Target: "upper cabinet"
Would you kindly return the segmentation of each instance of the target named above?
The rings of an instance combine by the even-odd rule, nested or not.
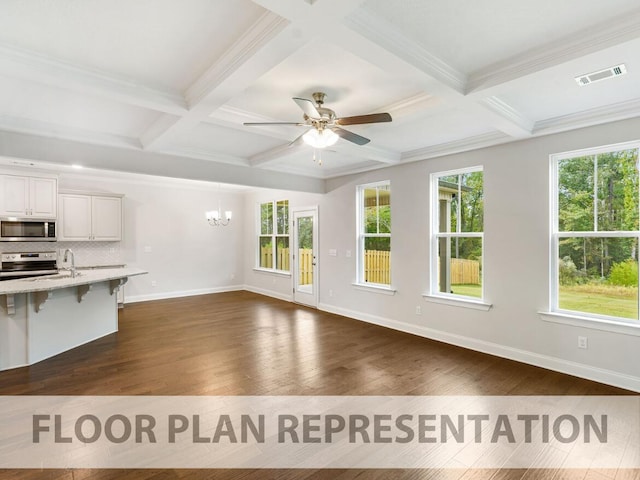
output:
[[[55,219],[57,214],[57,179],[53,177],[37,177],[1,174],[0,179],[0,216],[30,217],[47,219],[51,218]]]
[[[122,237],[122,196],[116,195],[98,195],[67,193],[61,193],[59,197],[59,205],[60,215],[58,223],[58,241],[120,241]]]

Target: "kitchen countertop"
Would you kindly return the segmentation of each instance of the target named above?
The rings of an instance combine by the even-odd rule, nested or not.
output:
[[[0,295],[9,295],[52,290],[96,283],[145,274],[149,272],[138,268],[130,267],[89,267],[78,268],[78,275],[73,279],[68,271],[62,271],[58,274],[14,280],[8,280],[0,282]]]

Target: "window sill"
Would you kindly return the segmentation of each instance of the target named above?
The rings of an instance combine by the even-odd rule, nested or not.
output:
[[[291,273],[286,271],[269,269],[255,267],[254,266],[253,271],[258,273],[267,274],[284,277],[291,277]]]
[[[640,322],[638,325],[630,324],[620,321],[602,319],[577,315],[575,314],[555,312],[538,312],[542,319],[548,322],[574,326],[591,329],[636,336],[640,336]]]
[[[389,295],[394,295],[398,291],[393,288],[388,286],[357,283],[351,284],[358,290],[384,294]]]
[[[423,294],[424,299],[429,302],[452,306],[472,309],[484,311],[489,311],[493,305],[482,301],[469,298],[464,298],[443,296],[428,294]]]

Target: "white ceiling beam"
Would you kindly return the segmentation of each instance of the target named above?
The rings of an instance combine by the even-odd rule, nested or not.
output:
[[[488,133],[450,142],[443,143],[402,153],[402,160],[406,162],[418,161],[421,160],[455,154],[508,142],[512,140],[510,136],[499,132]]]
[[[636,98],[631,100],[610,105],[608,105],[570,114],[552,118],[536,122],[533,130],[536,135],[543,135],[561,132],[574,129],[637,117],[640,117],[640,98]]]
[[[92,144],[131,149],[140,149],[141,145],[137,138],[128,137],[119,135],[93,131],[72,127],[26,118],[21,118],[10,116],[0,115],[0,131],[6,131],[52,138],[57,138]]]
[[[199,123],[206,120],[210,114],[230,99],[244,91],[251,83],[286,58],[303,45],[303,40],[294,38],[291,31],[287,28],[288,22],[275,14],[268,12],[263,15],[216,63],[187,89],[186,96],[190,111],[171,122],[166,119],[152,126],[142,136],[143,148],[158,150],[171,143],[172,138],[195,127]]]
[[[524,138],[532,135],[534,126],[534,121],[526,117],[520,112],[496,96],[483,99],[478,104],[487,108],[479,114],[486,116],[492,116],[491,122],[496,128],[509,135],[515,138]]]
[[[437,98],[450,108],[461,107],[471,110],[480,117],[491,123],[493,127],[515,138],[530,137],[533,124],[513,109],[497,100],[479,104],[478,98],[469,98],[464,95],[466,77],[453,69],[407,38],[393,26],[369,13],[360,13],[348,24],[356,30],[342,29],[333,37],[350,52],[384,69],[402,73],[420,84],[426,93]]]
[[[10,77],[17,78],[77,92],[85,93],[117,101],[125,104],[177,115],[183,115],[187,110],[186,100],[178,92],[165,90],[119,78],[101,71],[82,67],[55,59],[48,56],[0,43],[0,73]]]
[[[471,74],[466,89],[469,94],[477,93],[512,81],[584,56],[640,37],[640,10],[618,17],[594,27],[587,28],[558,40],[527,51],[505,60],[487,66]]]
[[[340,153],[343,153],[364,160],[370,160],[385,164],[391,165],[399,163],[401,160],[401,153],[379,147],[369,145],[357,145],[347,141],[339,140],[339,143],[331,147]]]
[[[347,16],[358,9],[366,0],[330,0],[312,1],[308,2],[297,0],[252,0],[253,2],[274,13],[294,23],[309,23],[315,25],[330,25],[336,22],[340,22]]]
[[[326,26],[334,23],[337,17],[344,16],[360,6],[364,0],[323,0],[323,2],[310,4],[296,0],[254,0],[268,10],[245,34],[233,47],[187,90],[186,98],[190,108],[188,113],[171,122],[166,118],[160,119],[142,135],[141,140],[145,149],[161,149],[171,142],[172,138],[195,127],[200,122],[207,121],[210,114],[222,106],[229,100],[249,87],[251,83],[274,67],[315,36],[326,34]]]
[[[354,12],[347,18],[345,23],[350,32],[342,30],[342,36],[337,40],[344,48],[374,64],[387,68],[390,61],[397,66],[393,68],[398,68],[399,59],[415,70],[413,76],[418,72],[428,76],[429,84],[432,90],[427,93],[445,97],[463,95],[467,80],[464,74],[437,57],[415,42],[409,39],[393,25],[384,19],[365,9],[361,9]],[[368,41],[364,46],[351,32],[356,33]],[[377,48],[371,49],[372,44]],[[385,55],[381,50],[387,51]]]

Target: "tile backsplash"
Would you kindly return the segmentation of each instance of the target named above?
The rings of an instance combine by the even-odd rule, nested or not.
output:
[[[90,266],[119,265],[124,263],[123,259],[124,257],[120,242],[65,242],[0,242],[0,253],[29,252],[58,251],[59,256],[58,261],[58,265],[63,265],[62,256],[59,251],[69,248],[74,252],[76,266]]]

